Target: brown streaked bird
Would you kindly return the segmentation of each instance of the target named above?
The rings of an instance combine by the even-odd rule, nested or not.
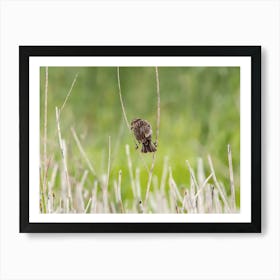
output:
[[[142,144],[142,147],[141,152],[146,153],[150,152],[154,152],[157,150],[155,144],[152,143],[152,128],[150,124],[145,120],[138,118],[136,119],[134,119],[131,123],[131,129],[134,133],[134,135],[137,141]]]

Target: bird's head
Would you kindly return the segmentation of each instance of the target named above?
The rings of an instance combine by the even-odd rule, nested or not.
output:
[[[137,119],[133,119],[131,122],[131,130],[133,130],[138,122],[142,119],[139,118],[135,118]]]

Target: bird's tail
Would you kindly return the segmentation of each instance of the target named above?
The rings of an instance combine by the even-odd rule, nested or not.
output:
[[[144,153],[152,152],[156,152],[156,150],[157,150],[155,145],[150,141],[148,141],[144,143],[143,142],[141,152]]]

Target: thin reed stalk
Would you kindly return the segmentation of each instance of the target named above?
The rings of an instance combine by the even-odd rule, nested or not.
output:
[[[65,143],[62,139],[60,125],[60,113],[58,107],[56,107],[56,119],[58,136],[60,151],[61,149],[61,153],[63,164],[64,172],[67,184],[67,188],[68,192],[67,191],[68,198],[70,203],[72,203],[72,199],[71,188],[70,180],[67,166],[66,155],[66,147]]]
[[[66,208],[66,212],[68,212],[69,208],[73,207],[72,203],[72,199],[71,188],[68,170],[67,166],[66,155],[66,146],[61,136],[60,121],[60,117],[61,113],[65,106],[75,84],[78,76],[78,74],[77,73],[73,81],[64,101],[61,107],[60,108],[56,107],[56,116],[57,130],[59,142],[59,144],[62,156],[63,166],[67,184],[67,189]]]
[[[107,175],[104,174],[104,176],[102,176],[102,189],[103,205],[102,203],[103,209],[103,213],[108,213],[109,209],[108,197],[107,180]]]
[[[213,165],[212,160],[210,155],[208,155],[208,160],[211,172],[213,174],[213,178],[216,188],[217,188],[220,195],[223,201],[224,205],[228,212],[231,212],[231,210],[227,200],[223,191],[222,190],[222,189],[216,177]]]
[[[135,178],[136,192],[138,200],[141,200],[141,190],[140,175],[140,170],[141,169],[137,168],[136,169],[135,175],[136,174]]]
[[[198,158],[197,161],[197,180],[199,185],[201,186],[203,183],[205,179],[205,175],[204,171],[203,162],[202,158]]]
[[[197,198],[202,192],[206,186],[209,180],[212,178],[213,174],[211,173],[206,179],[196,194],[195,193],[195,198]]]
[[[191,206],[192,208],[192,213],[196,213],[198,212],[197,203],[197,199],[195,198],[195,194],[197,190],[197,189],[194,182],[192,175],[190,178],[190,190],[189,194]]]
[[[131,161],[129,145],[126,145],[126,153],[128,162],[128,166],[130,178],[132,191],[133,193],[133,197],[136,198],[137,198],[136,195],[136,190],[135,181],[133,173],[132,161]]]
[[[111,165],[111,138],[109,135],[108,142],[108,163],[107,172],[106,183],[106,187],[108,190],[109,182],[110,171]]]
[[[193,181],[195,188],[196,186],[196,190],[198,193],[199,189],[199,186],[196,179],[194,172],[188,160],[186,160],[186,163],[188,167],[191,177],[191,180]]]
[[[222,213],[223,211],[222,212],[222,207],[219,197],[219,192],[218,190],[214,188],[213,191],[213,199],[215,211],[215,213]]]
[[[43,180],[41,172],[40,173],[40,185],[39,183],[40,187],[40,211],[44,213],[46,213],[47,209],[46,207],[45,196],[43,189]]]
[[[161,180],[160,185],[160,190],[163,195],[165,190],[165,186],[168,170],[168,157],[165,157],[164,159],[163,168]]]
[[[122,109],[124,119],[128,129],[130,130],[130,126],[128,121],[125,109],[124,104],[122,97],[121,88],[120,80],[120,76],[119,67],[117,67],[117,73],[118,85],[118,89],[120,101]]]
[[[96,177],[97,177],[97,174],[94,167],[93,166],[87,155],[82,146],[80,141],[74,128],[72,126],[71,128],[71,132],[73,136],[79,150],[87,165],[92,174]]]
[[[48,195],[48,186],[47,181],[48,173],[51,161],[51,159],[49,159],[46,165],[46,169],[44,170],[43,185],[42,191],[44,196]]]
[[[90,197],[86,206],[84,213],[87,213],[89,209],[91,204],[92,198]]]
[[[85,208],[83,196],[83,187],[85,183],[88,174],[88,170],[85,170],[82,177],[81,181],[77,184],[76,189],[76,200],[75,198],[76,203],[76,207],[75,207],[78,213],[83,213],[85,212]]]
[[[210,184],[206,184],[205,189],[205,213],[213,213],[213,186]]]
[[[146,207],[149,196],[151,184],[153,172],[155,164],[156,155],[155,152],[153,154],[151,167],[149,173],[148,181],[146,191],[145,199],[143,207],[145,208]]]
[[[117,195],[118,203],[122,213],[126,212],[124,210],[124,208],[121,195],[121,186],[122,172],[123,171],[119,170],[118,178],[117,189]]]
[[[64,101],[61,107],[60,108],[60,113],[61,113],[65,106],[66,102],[67,102],[69,97],[76,82],[78,76],[78,72],[75,76],[75,77],[68,92]]]
[[[53,186],[54,186],[57,173],[58,169],[58,164],[56,163],[55,162],[51,176],[51,178],[48,185],[49,192],[53,190]]]
[[[109,179],[110,175],[111,161],[111,138],[109,135],[108,142],[108,159],[107,172],[106,176],[105,181],[102,188],[103,192],[103,204],[105,213],[108,212],[109,208],[108,199],[108,195]]]
[[[195,196],[195,193],[199,192],[200,188],[199,184],[198,184],[196,179],[195,174],[188,160],[186,160],[186,163],[188,167],[191,177],[191,193],[192,203],[193,203],[196,210],[196,211],[201,212],[202,212],[204,211],[202,203],[201,199],[202,200],[200,196]]]
[[[122,96],[120,80],[120,76],[119,67],[117,67],[117,71],[118,87],[119,96],[122,109],[124,119],[130,135],[131,135],[133,141],[137,148],[138,143],[137,142],[132,134],[127,116],[125,109],[123,100]],[[145,160],[144,159],[139,149],[138,152],[138,153],[147,171],[149,172],[149,170]]]
[[[181,204],[183,201],[183,199],[179,191],[176,183],[173,177],[172,170],[170,166],[169,169],[169,184],[170,188],[174,191],[175,198],[176,196],[176,202],[178,199]]]
[[[54,211],[54,207],[53,188],[55,181],[57,173],[58,168],[58,164],[55,164],[53,168],[53,170],[51,176],[50,182],[48,184],[48,202],[47,206],[48,210],[48,213],[52,213]]]
[[[156,79],[157,96],[157,122],[156,137],[156,141],[155,142],[157,146],[158,144],[159,135],[160,119],[160,87],[159,82],[158,67],[155,67]]]
[[[182,204],[182,211],[186,210],[188,212],[186,213],[191,213],[192,209],[190,202],[189,193],[188,189],[185,190],[183,201]]]
[[[117,213],[117,211],[114,203],[113,202],[112,200],[110,203],[110,212],[113,213]]]
[[[158,146],[159,136],[160,117],[160,89],[159,82],[158,67],[155,67],[156,80],[157,94],[157,117],[156,138],[156,142],[155,140],[156,146]],[[153,154],[151,167],[150,168],[147,186],[146,191],[145,199],[144,203],[144,207],[145,209],[149,196],[150,190],[153,173],[154,168],[156,159],[156,153],[154,152]]]
[[[97,211],[97,191],[98,181],[96,180],[95,179],[92,191],[91,202],[91,208],[90,212],[92,213],[96,213]]]

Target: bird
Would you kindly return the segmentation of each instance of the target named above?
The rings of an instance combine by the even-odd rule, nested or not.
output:
[[[141,152],[144,153],[155,152],[157,151],[156,144],[152,142],[152,128],[148,121],[138,118],[137,118],[131,121],[131,128],[138,143],[142,144],[142,147]],[[135,147],[138,148],[138,146]]]

